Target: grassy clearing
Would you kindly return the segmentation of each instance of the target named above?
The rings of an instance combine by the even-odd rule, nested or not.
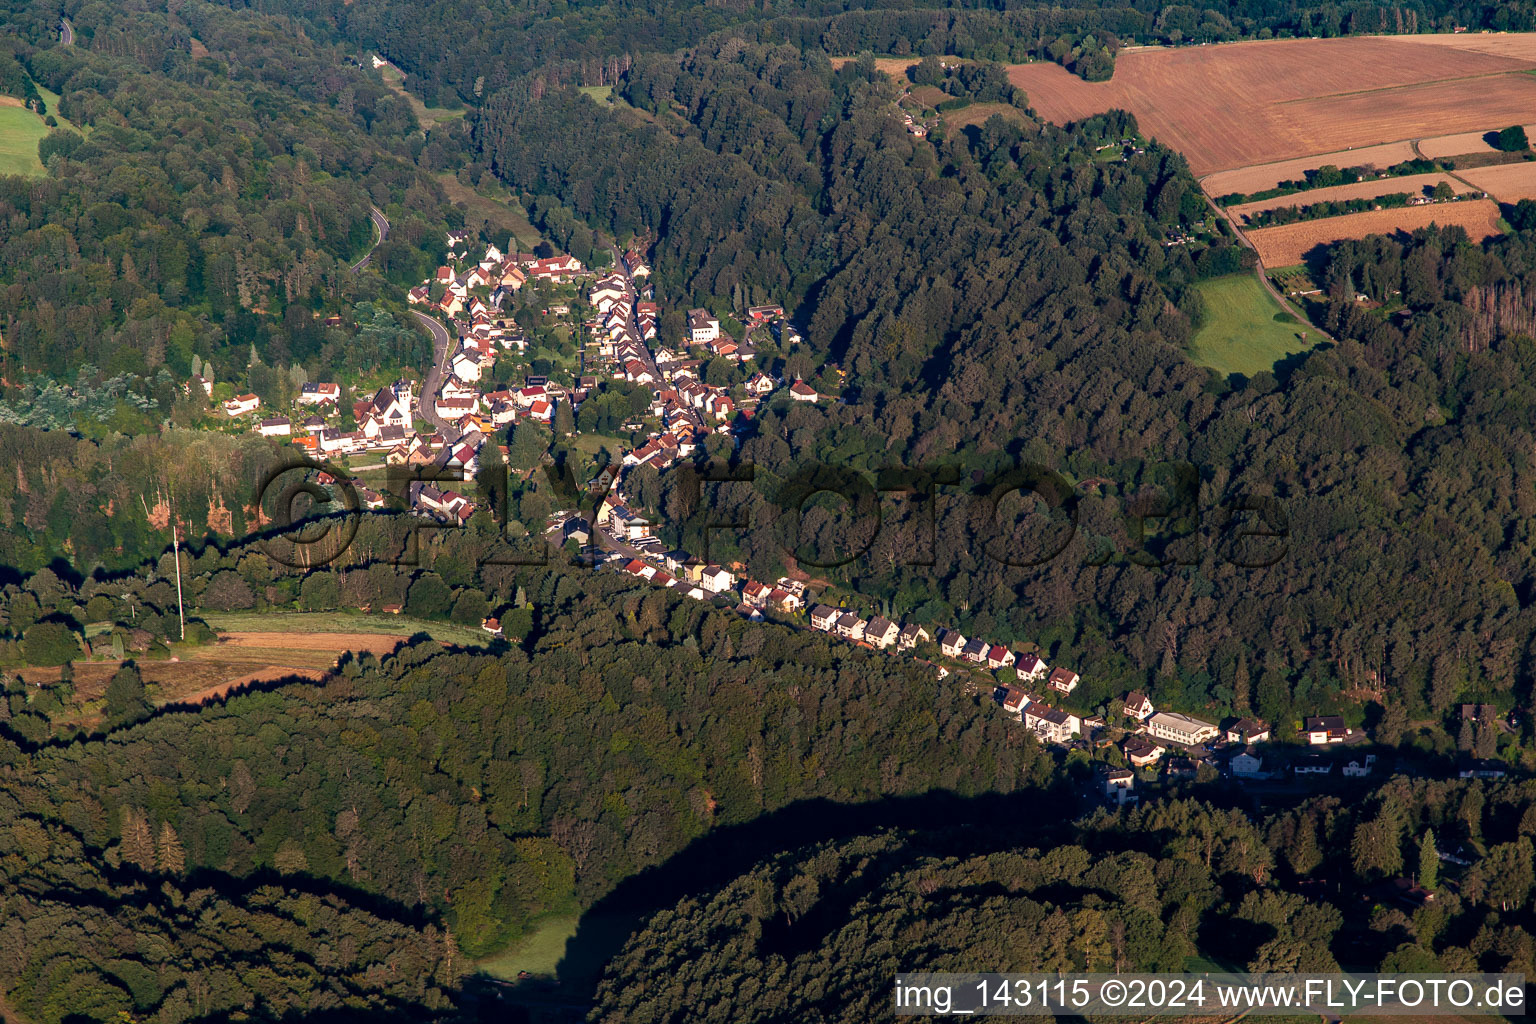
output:
[[[579,920],[578,914],[571,914],[548,918],[538,924],[534,932],[517,945],[478,961],[476,965],[481,972],[503,980],[516,980],[519,972],[524,971],[536,976],[553,977],[565,953],[568,940],[575,936]]]
[[[530,251],[543,237],[529,221],[521,205],[510,198],[500,199],[483,195],[461,182],[450,172],[440,172],[435,177],[452,203],[464,205],[466,212],[466,226],[473,228],[482,220],[489,222],[497,232],[504,232],[516,238],[520,251]]]
[[[19,106],[0,106],[0,175],[42,176],[45,172],[38,155],[38,145],[48,130],[43,121],[35,112]]]
[[[46,104],[47,113],[55,117],[59,128],[76,131],[87,138],[91,131],[90,126],[77,125],[63,117],[59,112],[60,95],[50,90],[34,80],[34,86]]]
[[[1000,116],[1006,121],[1023,126],[1028,126],[1031,120],[1018,108],[1010,104],[998,102],[986,102],[984,103],[971,103],[964,107],[942,112],[940,116],[945,123],[957,128],[984,124],[992,115]],[[1118,158],[1118,150],[1114,153]]]
[[[457,624],[416,619],[405,615],[373,614],[351,611],[327,612],[204,612],[198,616],[219,632],[229,632],[352,633],[406,636],[424,632],[439,642],[462,645],[484,646],[490,638],[482,630]]]
[[[600,86],[591,86],[579,87],[578,91],[600,102],[610,102],[612,98],[613,88],[610,84]]]
[[[405,75],[391,63],[380,68],[380,73],[386,85],[407,101],[419,126],[426,131],[439,124],[466,116],[467,111],[463,109],[453,110],[445,108],[428,107],[417,97],[403,87]]]
[[[1313,331],[1291,319],[1252,273],[1242,273],[1204,281],[1198,284],[1205,305],[1206,320],[1191,344],[1191,357],[1197,362],[1226,374],[1236,373],[1251,375],[1270,368],[1284,356],[1310,348],[1312,343],[1303,339],[1302,334],[1316,335]],[[1276,321],[1277,314],[1283,316],[1287,322]]]

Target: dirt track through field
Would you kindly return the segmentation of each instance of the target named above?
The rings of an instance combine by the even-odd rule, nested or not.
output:
[[[1459,171],[1458,175],[1502,202],[1512,204],[1524,199],[1536,199],[1536,162],[1523,162]]]

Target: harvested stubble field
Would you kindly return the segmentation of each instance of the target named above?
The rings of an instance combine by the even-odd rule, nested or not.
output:
[[[1437,159],[1468,154],[1497,152],[1496,147],[1489,145],[1485,138],[1488,133],[1509,125],[1498,125],[1479,131],[1472,131],[1421,139],[1418,143],[1419,150],[1425,157]],[[1528,136],[1536,135],[1536,125],[1524,125]]]
[[[1027,92],[1035,111],[1054,122],[1066,122],[1118,107],[1136,114],[1142,130],[1183,153],[1198,174],[1394,142],[1525,122],[1536,105],[1536,76],[1523,73],[1536,67],[1536,33],[1502,37],[1497,46],[1427,45],[1407,37],[1353,37],[1334,39],[1276,40],[1133,51],[1120,55],[1111,81],[1089,84],[1055,64],[1040,62],[1012,66],[1009,79]]]
[[[1306,172],[1329,164],[1340,168],[1369,167],[1385,169],[1415,158],[1412,142],[1400,142],[1290,159],[1214,173],[1203,179],[1203,184],[1212,196],[1219,196],[1234,193],[1250,194],[1276,187],[1281,180],[1303,180]]]
[[[240,631],[222,634],[218,643],[182,650],[177,661],[151,660],[135,661],[154,704],[200,704],[224,696],[245,685],[289,678],[320,679],[336,665],[343,653],[368,651],[376,655],[387,654],[406,640],[405,630],[396,635],[376,633],[309,633]],[[55,722],[93,728],[101,723],[106,686],[122,663],[115,661],[77,662],[73,667],[75,698],[70,714],[55,716]],[[59,680],[59,668],[23,668],[17,673],[24,681],[36,684]]]
[[[1536,162],[1523,162],[1473,169],[1457,174],[1501,202],[1513,204],[1523,199],[1536,199]]]
[[[1498,205],[1490,200],[1475,200],[1360,213],[1258,229],[1245,232],[1267,267],[1282,267],[1303,263],[1305,255],[1317,246],[1346,239],[1358,239],[1374,234],[1389,234],[1399,231],[1410,232],[1433,224],[1462,226],[1474,242],[1500,234]]]
[[[1397,193],[1403,193],[1413,196],[1423,195],[1440,183],[1445,183],[1458,193],[1467,191],[1466,186],[1451,176],[1439,172],[1372,180],[1300,192],[1267,200],[1230,207],[1230,211],[1241,218],[1247,218],[1263,211],[1288,207],[1302,207],[1323,202],[1336,202],[1357,199],[1370,199]]]

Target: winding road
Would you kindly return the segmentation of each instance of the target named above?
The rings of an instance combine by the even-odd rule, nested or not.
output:
[[[60,26],[60,36],[61,44],[67,46],[74,44],[74,31],[70,22],[66,19],[61,19]]]
[[[443,419],[435,412],[435,403],[447,373],[447,361],[451,357],[453,337],[445,326],[433,317],[415,310],[410,310],[411,315],[427,328],[433,339],[433,362],[423,381],[421,394],[418,401],[418,414],[429,422],[449,441],[457,441],[461,433],[455,425]]]
[[[353,273],[360,271],[370,262],[377,248],[387,237],[390,225],[384,214],[375,206],[370,205],[370,217],[376,230],[378,238],[365,256],[350,268]]]

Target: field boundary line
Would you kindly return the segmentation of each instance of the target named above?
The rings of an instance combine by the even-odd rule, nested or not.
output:
[[[1458,76],[1356,90],[1276,101],[1272,106],[1281,107],[1288,105],[1406,90],[1409,89],[1517,75],[1528,75],[1536,71],[1536,65],[1525,69],[1485,72],[1462,76]]]

